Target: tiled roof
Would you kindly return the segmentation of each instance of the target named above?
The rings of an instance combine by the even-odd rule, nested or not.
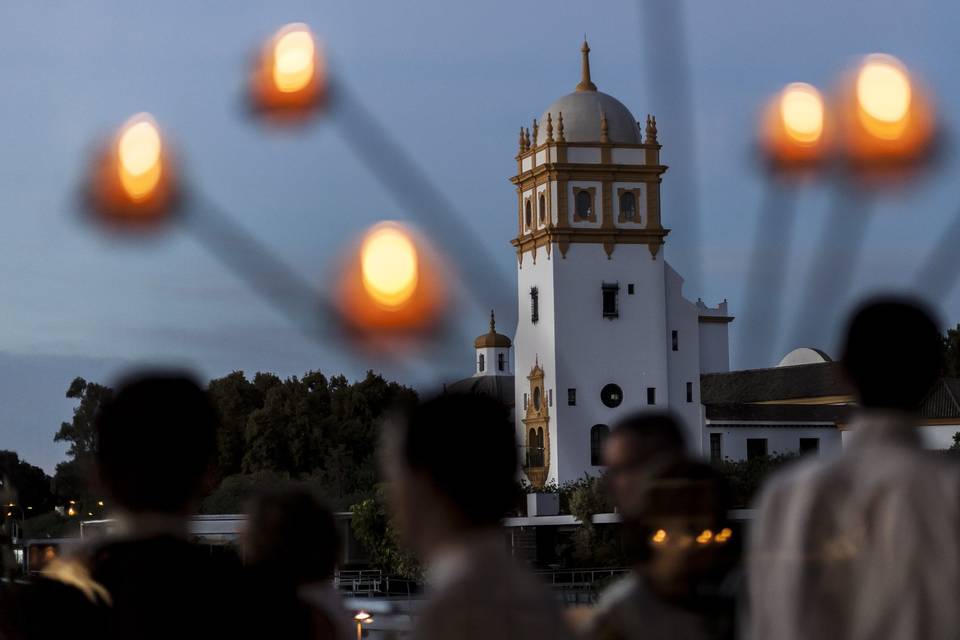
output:
[[[708,420],[780,421],[844,421],[853,410],[853,405],[822,404],[818,405],[780,404],[753,404],[784,402],[801,398],[821,398],[854,395],[854,390],[845,377],[839,361],[804,365],[707,374],[701,375],[701,395]],[[960,419],[960,378],[940,378],[920,405],[919,414],[924,419]]]
[[[701,375],[701,396],[704,404],[734,404],[764,402],[804,398],[852,395],[853,389],[843,374],[842,365],[836,361],[803,365],[706,374]]]
[[[496,398],[509,407],[514,407],[514,376],[502,375],[486,375],[467,378],[445,385],[445,393],[476,393],[491,396]]]
[[[960,383],[960,379],[954,378],[941,378],[935,385],[921,405],[920,410],[921,417],[926,419],[955,418],[960,418]]]

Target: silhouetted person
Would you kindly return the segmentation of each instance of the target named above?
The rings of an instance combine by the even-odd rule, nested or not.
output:
[[[621,513],[628,514],[642,506],[638,502],[645,496],[642,485],[645,480],[687,455],[684,434],[677,422],[669,414],[644,412],[631,415],[617,423],[611,431],[603,445],[603,457],[606,468],[605,478],[608,484],[613,501]]]
[[[739,540],[726,516],[732,502],[726,481],[711,466],[686,459],[682,431],[671,416],[662,414],[642,414],[629,417],[614,427],[604,447],[604,460],[614,501],[623,517],[623,539],[634,564],[630,575],[606,589],[582,631],[584,637],[600,640],[640,638],[655,640],[673,638],[692,640],[734,637],[736,582],[734,569],[739,557]]]
[[[251,606],[263,614],[258,619],[254,636],[296,639],[322,639],[351,640],[354,636],[349,614],[333,585],[333,579],[340,552],[340,539],[333,515],[307,487],[292,484],[287,487],[261,492],[251,502],[243,538],[244,557],[248,572],[249,594],[252,598]]]
[[[803,462],[775,477],[761,496],[751,538],[748,561],[752,638],[785,640],[835,638],[855,640],[923,638],[927,640],[956,637],[960,633],[958,559],[960,484],[955,471],[945,458],[922,450],[914,413],[941,372],[941,340],[938,328],[926,311],[907,300],[883,299],[869,302],[857,310],[848,326],[843,352],[843,364],[859,398],[860,410],[849,426],[842,453],[836,458]]]
[[[433,639],[514,639],[547,638],[559,640],[567,636],[557,604],[539,581],[510,557],[499,522],[518,503],[516,438],[505,407],[490,397],[448,393],[396,414],[386,421],[382,457],[392,515],[400,536],[425,564],[429,597],[416,617],[415,637]]]
[[[189,541],[188,518],[199,505],[216,449],[217,415],[205,392],[189,378],[178,375],[147,374],[124,381],[96,418],[96,468],[109,507],[116,517],[115,532],[89,549],[82,563],[94,584],[105,590],[108,603],[105,638],[242,637],[244,611],[238,610],[240,561],[227,553],[215,554]]]

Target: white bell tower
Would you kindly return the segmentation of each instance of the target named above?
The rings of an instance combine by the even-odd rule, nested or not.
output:
[[[521,129],[516,175],[511,178],[518,194],[518,232],[512,243],[517,252],[519,322],[513,343],[516,357],[515,400],[516,422],[526,476],[534,486],[568,481],[601,471],[599,449],[611,425],[621,416],[640,409],[671,410],[687,424],[692,449],[701,450],[701,415],[699,397],[701,310],[681,296],[682,278],[664,261],[662,247],[669,231],[660,224],[660,184],[667,167],[661,164],[655,117],[647,116],[644,132],[627,107],[611,96],[598,91],[591,79],[588,44],[583,42],[581,80],[574,92],[557,99],[530,129]],[[722,348],[711,347],[713,367],[726,370],[726,309],[704,309],[712,324],[708,339],[723,342]]]

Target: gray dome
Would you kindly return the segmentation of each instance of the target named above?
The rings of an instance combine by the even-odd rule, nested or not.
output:
[[[562,112],[564,127],[564,137],[567,142],[590,142],[599,143],[601,136],[601,116],[605,114],[608,127],[608,136],[611,143],[630,144],[638,144],[642,142],[641,131],[633,115],[625,105],[610,95],[594,90],[574,92],[561,97],[552,104],[541,117],[535,145],[545,144],[547,135],[547,114],[552,115],[554,140],[558,138],[559,116]]]

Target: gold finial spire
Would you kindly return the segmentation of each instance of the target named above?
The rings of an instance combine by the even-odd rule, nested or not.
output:
[[[546,142],[553,142],[554,138],[553,137],[553,131],[554,131],[552,119],[552,114],[548,112],[547,117]]]
[[[647,117],[645,131],[646,137],[643,143],[649,144],[653,144],[657,143],[657,129],[655,116],[649,115]]]
[[[601,143],[610,143],[608,128],[608,122],[606,117],[605,112],[601,112],[601,120],[600,125],[601,129],[600,140]]]
[[[536,146],[537,142],[538,133],[539,125],[536,119],[533,119],[532,132],[532,137],[533,145]]]
[[[575,89],[578,92],[593,91],[597,91],[597,87],[591,80],[589,61],[589,55],[590,49],[585,37],[581,48],[582,56],[582,61],[581,80],[577,85]]]
[[[495,310],[491,309],[490,316],[490,332],[491,334],[495,333],[495,316],[494,311]]]
[[[558,142],[565,142],[564,124],[563,121],[562,110],[558,114]]]

